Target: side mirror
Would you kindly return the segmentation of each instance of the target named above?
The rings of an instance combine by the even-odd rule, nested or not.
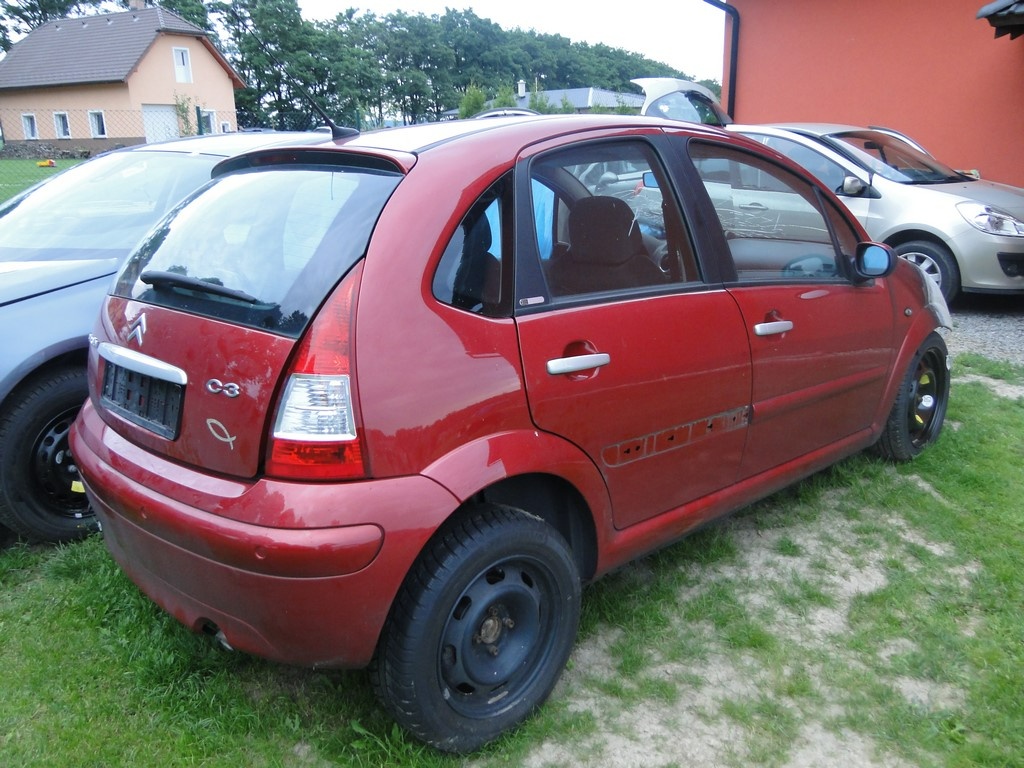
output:
[[[839,191],[842,194],[847,196],[856,197],[863,195],[868,186],[862,180],[854,176],[845,176]]]
[[[892,249],[887,245],[869,242],[858,244],[855,259],[855,270],[858,277],[864,281],[889,276],[895,267],[897,257]]]

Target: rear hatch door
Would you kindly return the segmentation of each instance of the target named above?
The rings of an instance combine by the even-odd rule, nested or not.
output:
[[[312,151],[263,156],[256,167],[242,167],[218,178],[171,213],[140,245],[118,276],[100,319],[93,393],[104,419],[125,437],[171,459],[227,475],[250,478],[260,472],[268,423],[281,379],[297,343],[329,292],[363,255],[375,222],[401,177],[392,166],[368,167],[365,159],[354,165],[345,153]]]

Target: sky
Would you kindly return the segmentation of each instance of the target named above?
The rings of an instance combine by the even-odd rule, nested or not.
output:
[[[443,15],[447,7],[458,10],[471,9],[479,18],[488,19],[507,31],[517,27],[543,34],[558,34],[575,42],[598,43],[639,53],[653,60],[665,63],[697,79],[722,80],[725,13],[700,0],[645,0],[635,3],[616,3],[614,12],[597,10],[597,4],[568,3],[557,0],[405,0],[400,3],[394,0],[297,0],[305,20],[321,20],[333,18],[339,11],[351,7],[382,16],[400,9],[411,14]],[[527,80],[535,73],[522,73]],[[630,8],[636,9],[636,13],[623,12]],[[637,77],[650,74],[638,72]]]

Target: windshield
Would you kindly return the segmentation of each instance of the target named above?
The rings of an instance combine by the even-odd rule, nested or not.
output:
[[[180,205],[142,242],[123,268],[112,291],[115,295],[297,337],[331,288],[365,252],[369,237],[382,208],[402,176],[346,166],[279,165],[221,176]]]
[[[73,260],[125,255],[171,207],[210,178],[211,169],[222,157],[168,152],[132,151],[104,155],[71,168],[0,206],[0,261],[40,261]]]
[[[826,137],[830,144],[870,172],[899,183],[910,184],[931,184],[966,181],[970,179],[942,163],[930,155],[920,151],[895,136],[876,131],[866,130],[832,134]]]

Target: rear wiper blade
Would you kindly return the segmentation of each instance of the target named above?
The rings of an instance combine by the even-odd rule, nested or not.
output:
[[[174,272],[155,270],[147,270],[138,277],[141,281],[158,289],[181,288],[229,298],[251,304],[259,303],[259,299],[248,294],[243,291],[234,289],[205,280],[184,275]]]

